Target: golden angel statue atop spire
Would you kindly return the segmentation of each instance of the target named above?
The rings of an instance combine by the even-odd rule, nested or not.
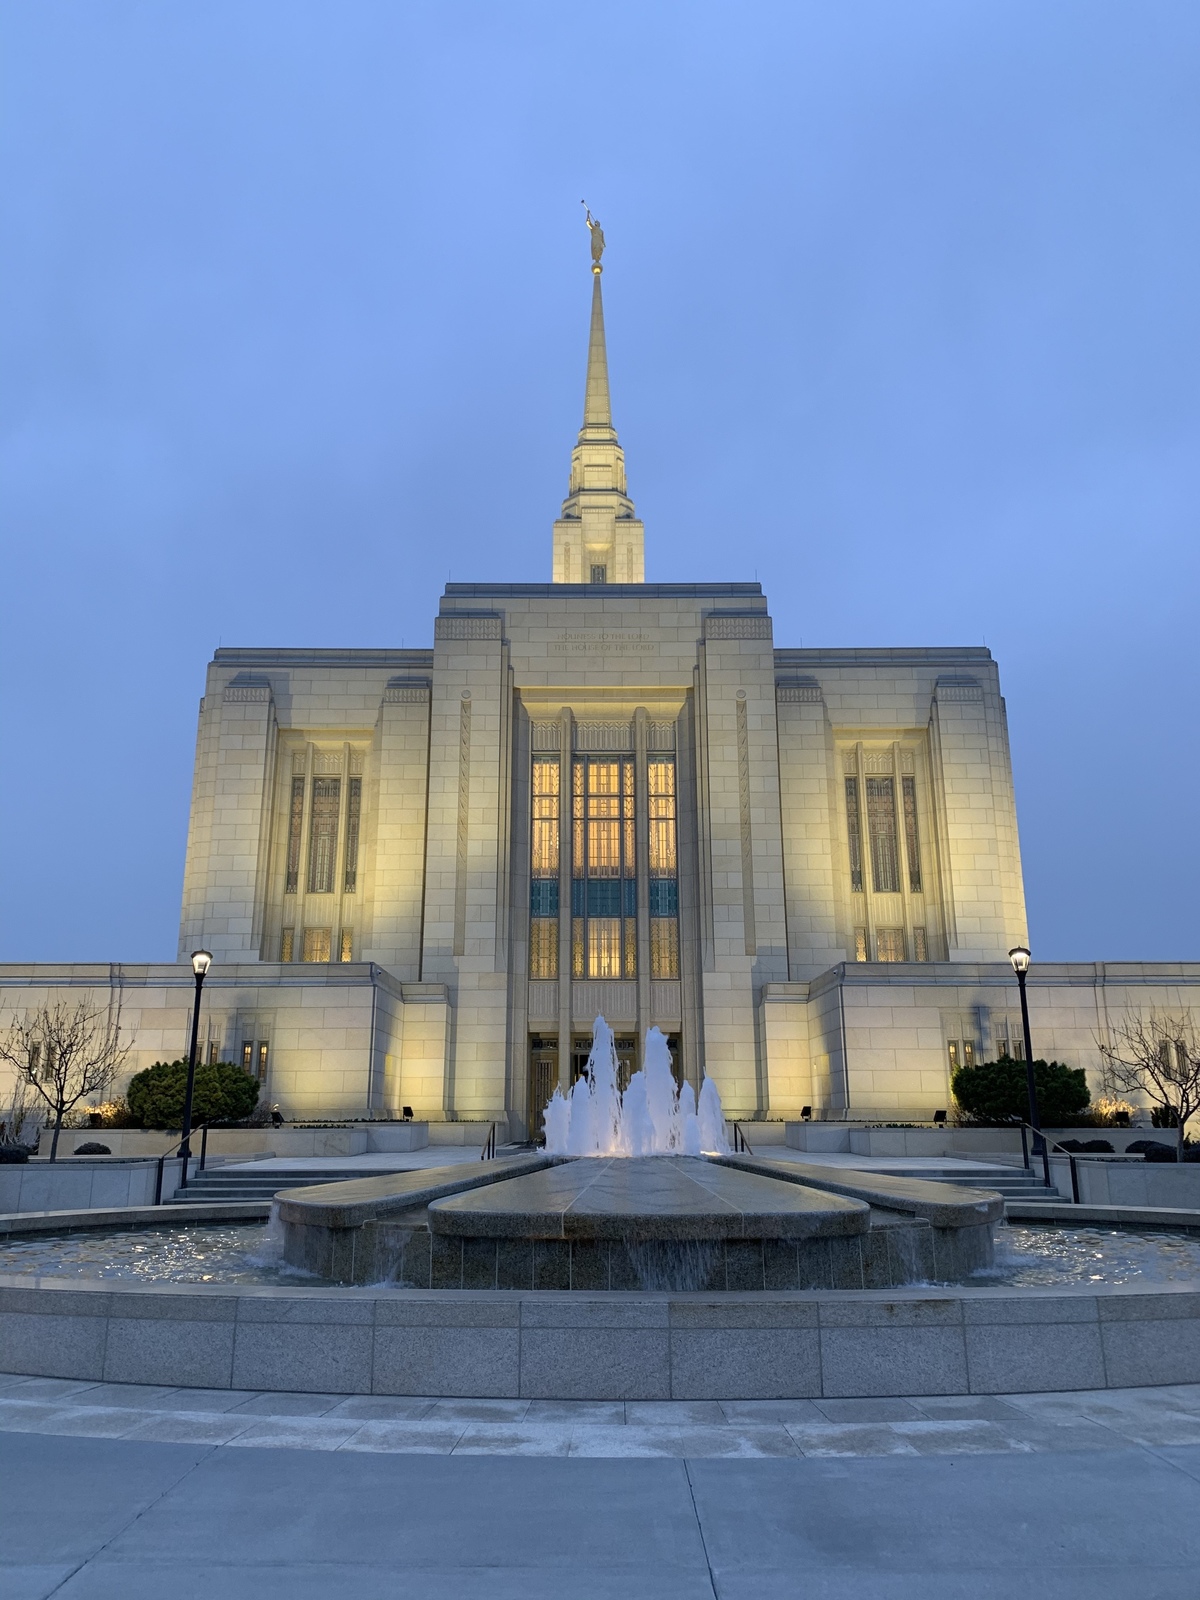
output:
[[[598,221],[594,219],[585,201],[581,201],[585,206],[586,222],[591,234],[591,252],[595,271],[601,271],[601,259],[605,246],[605,239],[603,231]]]

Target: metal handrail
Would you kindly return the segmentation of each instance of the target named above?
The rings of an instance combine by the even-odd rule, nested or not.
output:
[[[159,1156],[157,1166],[155,1197],[154,1202],[156,1206],[162,1203],[162,1190],[165,1161],[178,1152],[185,1139],[181,1136],[174,1146],[170,1147]],[[204,1170],[206,1151],[207,1135],[209,1124],[205,1123],[198,1128],[193,1128],[189,1134],[188,1139],[197,1132],[201,1132],[201,1153],[198,1170]],[[187,1188],[187,1174],[185,1161],[179,1187]]]
[[[754,1153],[749,1145],[739,1122],[735,1121],[732,1125],[733,1133],[733,1148],[735,1153],[742,1153],[750,1155]]]
[[[496,1151],[496,1123],[492,1122],[489,1127],[489,1131],[482,1148],[480,1156],[481,1161],[495,1159]]]

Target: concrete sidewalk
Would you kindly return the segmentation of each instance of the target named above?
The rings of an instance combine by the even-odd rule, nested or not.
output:
[[[0,1451],[0,1585],[7,1600],[160,1600],[398,1600],[846,1600],[1011,1600],[1032,1593],[1055,1600],[1194,1600],[1200,1568],[1200,1446],[1022,1454],[843,1460],[571,1460],[359,1454],[4,1434]]]

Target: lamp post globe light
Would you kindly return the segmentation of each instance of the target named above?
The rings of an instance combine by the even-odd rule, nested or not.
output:
[[[181,1160],[180,1188],[186,1188],[190,1155],[190,1137],[195,1074],[197,1062],[198,1031],[203,983],[212,963],[212,954],[205,950],[196,950],[190,958],[195,981],[195,990],[188,1065],[179,1152]]]
[[[1026,989],[1026,980],[1031,961],[1031,954],[1027,947],[1018,946],[1011,949],[1008,954],[1019,984],[1027,1084],[1029,1123],[1035,1134],[1035,1151],[1040,1148],[1046,1184],[1050,1187],[1050,1175],[1047,1143],[1041,1132],[1037,1096]]]

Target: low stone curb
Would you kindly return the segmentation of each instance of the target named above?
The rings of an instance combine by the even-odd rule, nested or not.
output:
[[[74,1210],[10,1213],[0,1215],[0,1238],[40,1233],[66,1233],[109,1228],[140,1227],[148,1224],[215,1223],[225,1221],[246,1221],[265,1220],[270,1214],[270,1201],[185,1203],[143,1207],[117,1207]]]
[[[1071,1224],[1099,1223],[1114,1226],[1158,1227],[1175,1231],[1183,1230],[1200,1231],[1200,1211],[1187,1209],[1096,1205],[1016,1200],[1006,1202],[1006,1219],[1010,1221],[1040,1221]]]

